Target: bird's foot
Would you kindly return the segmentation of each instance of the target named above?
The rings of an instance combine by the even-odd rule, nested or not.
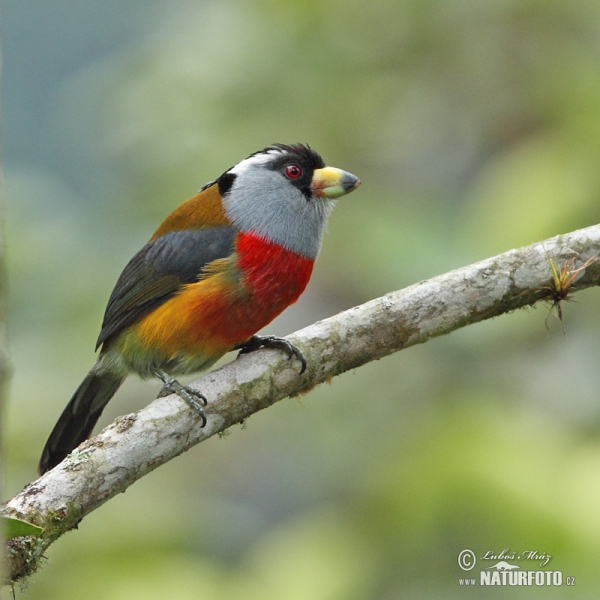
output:
[[[262,336],[254,335],[247,341],[234,348],[240,350],[239,354],[245,354],[261,348],[270,348],[282,350],[288,354],[288,360],[295,358],[300,361],[301,365],[300,375],[305,372],[307,365],[306,359],[300,350],[288,340],[274,336]]]
[[[202,393],[195,389],[181,384],[177,379],[169,377],[164,371],[157,371],[156,375],[164,383],[163,387],[157,397],[163,397],[175,393],[190,406],[193,410],[197,412],[202,421],[201,427],[205,426],[207,422],[204,407],[207,403],[207,399]]]

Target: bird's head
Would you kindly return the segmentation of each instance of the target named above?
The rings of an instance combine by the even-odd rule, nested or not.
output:
[[[327,167],[319,154],[307,146],[276,144],[253,154],[224,173],[217,181],[222,198],[225,214],[239,230],[253,233],[309,258],[316,258],[320,248],[323,232],[329,215],[336,199],[350,192],[360,185],[360,180],[348,172],[332,167]]]

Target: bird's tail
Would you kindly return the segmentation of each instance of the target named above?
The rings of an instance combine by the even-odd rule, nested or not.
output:
[[[51,469],[63,460],[67,455],[90,435],[104,408],[123,382],[124,377],[111,373],[98,373],[92,370],[79,386],[63,412],[51,433],[44,448],[38,469],[40,475]]]

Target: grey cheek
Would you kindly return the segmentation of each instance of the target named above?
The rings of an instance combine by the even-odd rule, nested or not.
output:
[[[224,207],[226,214],[240,231],[251,231],[269,240],[280,244],[288,249],[310,258],[316,258],[320,248],[323,232],[331,207],[316,199],[307,200],[300,190],[293,189],[293,195],[288,193],[282,198],[282,182],[278,173],[273,172],[268,174],[262,173],[260,179],[244,175],[239,178],[224,199]]]

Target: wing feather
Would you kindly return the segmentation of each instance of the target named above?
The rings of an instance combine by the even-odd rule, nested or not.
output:
[[[234,251],[237,230],[229,225],[209,228],[169,232],[151,241],[134,256],[125,268],[118,280],[109,300],[97,344],[96,349],[128,326],[141,319],[177,293],[183,285],[198,281],[202,270],[214,260],[226,258]]]

